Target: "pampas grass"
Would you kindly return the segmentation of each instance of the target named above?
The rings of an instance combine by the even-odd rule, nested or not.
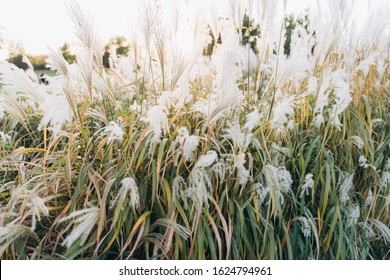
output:
[[[277,7],[285,7],[281,1],[252,1],[230,2],[225,14],[219,16],[214,10],[197,12],[188,0],[173,5],[167,16],[156,4],[144,4],[138,27],[133,30],[128,58],[110,54],[110,69],[103,69],[101,58],[103,49],[90,18],[86,17],[75,2],[68,7],[80,45],[76,63],[69,65],[55,49],[50,55],[50,66],[59,73],[46,85],[40,85],[29,70],[23,71],[6,62],[0,62],[0,177],[0,257],[4,259],[389,259],[390,233],[390,93],[389,38],[383,26],[389,26],[388,10],[370,11],[373,16],[355,29],[352,1],[330,1],[329,10],[320,6],[310,10],[308,27],[293,29],[290,55],[284,55],[286,27]],[[246,32],[242,23],[245,13],[261,31],[252,38],[253,46],[242,46]],[[201,51],[211,42],[212,55],[204,56]]]

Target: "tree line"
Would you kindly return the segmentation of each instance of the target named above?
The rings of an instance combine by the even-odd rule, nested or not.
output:
[[[23,46],[19,43],[11,43],[9,49],[9,56],[7,59],[7,61],[14,64],[25,71],[29,66],[23,60],[23,56],[27,56],[33,66],[34,70],[43,70],[47,69],[47,63],[48,55],[33,55],[27,54]],[[111,39],[105,46],[104,51],[102,58],[104,66],[108,68],[109,66],[109,61],[110,51],[115,50],[118,56],[126,56],[130,48],[130,46],[126,39],[122,36],[116,36]],[[71,64],[77,61],[77,57],[72,51],[69,43],[65,42],[60,48],[61,53],[67,62]]]
[[[27,56],[35,70],[46,70],[48,55],[31,55],[27,54],[23,46],[19,43],[10,43],[9,56],[7,61],[14,64],[20,68],[25,70],[29,67],[23,60],[23,56]],[[105,45],[102,57],[103,64],[106,68],[110,68],[109,58],[111,52],[115,51],[117,56],[126,56],[128,53],[131,47],[126,38],[122,36],[115,36]],[[245,14],[243,21],[243,25],[240,31],[242,39],[241,43],[244,45],[249,44],[255,53],[257,52],[256,47],[256,40],[261,34],[261,28],[259,25],[255,25],[251,19]],[[285,37],[284,52],[288,56],[290,52],[291,37],[294,30],[298,25],[303,26],[306,30],[308,26],[308,15],[303,15],[297,16],[289,15],[284,18]],[[71,64],[77,61],[77,57],[71,50],[69,43],[65,42],[60,48],[62,54],[66,61]],[[215,44],[221,43],[221,37],[217,34],[212,34],[211,29],[210,30],[211,41],[204,49],[203,55],[212,55]],[[0,35],[0,49],[2,44],[1,33]]]

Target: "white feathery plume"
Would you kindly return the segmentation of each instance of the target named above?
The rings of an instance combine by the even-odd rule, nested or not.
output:
[[[8,204],[10,207],[11,211],[15,211],[16,207],[21,204],[29,198],[30,192],[25,186],[19,186],[12,189],[11,196],[8,202]]]
[[[37,237],[32,230],[28,227],[20,224],[10,223],[5,226],[1,227],[0,228],[0,256],[2,256],[4,252],[8,247],[6,245],[11,243],[18,238],[23,235],[30,235],[36,238],[38,238]]]
[[[239,180],[239,184],[241,185],[245,185],[248,181],[250,177],[250,173],[248,169],[245,168],[246,158],[246,154],[242,152],[239,152],[239,153],[235,155],[234,164],[234,168],[236,168],[238,173]]]
[[[186,239],[190,236],[191,232],[190,230],[174,221],[170,219],[166,218],[161,218],[154,222],[152,228],[154,228],[158,226],[165,226],[165,227],[173,229],[177,234],[185,239]]]
[[[247,148],[250,144],[252,140],[252,134],[250,133],[246,133],[241,129],[240,124],[236,121],[235,120],[226,130],[225,137],[233,141],[234,146],[243,150],[246,150]]]
[[[205,115],[207,120],[207,124],[211,124],[216,122],[223,117],[229,112],[232,107],[238,103],[239,99],[236,95],[231,95],[220,93],[222,94],[213,94],[209,95],[207,100],[202,99],[194,105],[194,110],[200,112]]]
[[[371,5],[367,12],[367,16],[358,29],[354,26],[350,29],[357,29],[358,32],[351,32],[355,37],[355,49],[361,49],[371,47],[374,43],[381,47],[382,47],[384,43],[386,47],[389,41],[388,32],[386,32],[390,26],[389,15],[389,9],[384,8],[383,4],[381,5]]]
[[[340,128],[338,117],[349,105],[352,101],[352,97],[350,93],[350,86],[347,74],[345,70],[339,69],[334,74],[332,78],[334,85],[334,89],[335,103],[332,107],[331,116],[333,120],[333,124]]]
[[[189,88],[188,83],[184,82],[182,83],[177,85],[175,89],[172,91],[163,91],[159,98],[158,99],[158,104],[164,108],[169,108],[173,107],[176,110],[180,108],[181,108],[192,99]]]
[[[376,171],[376,167],[369,163],[367,159],[364,155],[361,155],[359,158],[358,163],[359,161],[359,166],[364,168],[366,169],[370,167],[375,171]]]
[[[102,58],[103,47],[102,43],[98,37],[96,36],[93,24],[92,19],[87,16],[83,14],[81,9],[76,1],[72,0],[67,7],[69,16],[73,22],[75,26],[75,32],[83,47],[82,53],[77,57],[78,61],[77,65],[78,64],[82,69],[81,73],[87,85],[88,90],[92,98],[92,68],[95,68],[100,74],[103,67],[101,56]]]
[[[369,189],[367,196],[365,200],[364,206],[367,207],[369,207],[372,203],[374,198],[373,193],[371,189]]]
[[[360,156],[358,162],[359,160],[359,166],[360,166],[366,169],[367,168],[371,165],[367,163],[367,158],[363,155],[362,155]]]
[[[240,48],[240,42],[238,33],[237,33],[233,24],[230,20],[223,20],[221,23],[220,35],[222,39],[222,44],[219,44],[217,49],[212,58],[212,62],[215,66],[215,78],[213,84],[214,92],[205,103],[196,105],[197,110],[206,113],[208,120],[207,122],[215,121],[222,116],[232,107],[238,104],[242,97],[242,94],[236,81],[240,79],[242,75],[242,69],[240,63],[241,58],[239,52],[236,50]]]
[[[160,10],[152,1],[147,1],[142,3],[140,7],[141,11],[140,16],[138,19],[138,23],[139,23],[138,27],[141,32],[142,38],[142,42],[149,55],[151,50],[151,45],[153,41],[153,33],[154,35],[159,22],[161,21],[161,17]]]
[[[137,186],[134,179],[129,177],[122,179],[122,188],[125,190],[122,192],[129,192],[130,196],[130,205],[134,207],[135,207],[139,206],[140,200],[138,187]]]
[[[61,130],[63,125],[72,121],[73,117],[73,114],[65,96],[63,95],[56,95],[46,94],[43,102],[40,107],[43,113],[43,116],[38,127],[40,130],[44,128],[44,126],[48,126],[48,129],[52,131],[53,135],[57,135]]]
[[[314,123],[317,128],[321,128],[320,127],[324,122],[325,121],[324,117],[322,113],[321,113],[317,115],[316,116],[314,120]]]
[[[190,137],[187,127],[182,127],[178,130],[178,134],[175,140],[175,142],[179,144],[179,151],[183,153],[185,162],[188,162],[193,160],[193,152],[195,151],[199,144],[199,140],[200,138],[198,136],[192,135]]]
[[[71,233],[63,240],[62,245],[67,247],[69,249],[80,237],[81,239],[80,245],[83,245],[86,241],[90,233],[97,222],[99,218],[100,212],[99,208],[95,207],[91,207],[73,212],[66,217],[62,218],[59,222],[60,223],[70,220],[72,220],[70,224],[75,226]]]
[[[286,82],[291,79],[295,79],[297,81],[301,80],[307,76],[307,73],[310,69],[310,64],[305,53],[300,52],[294,53],[288,58],[281,52],[279,56],[274,58],[278,60],[278,63],[272,63],[272,65],[277,65],[278,68],[274,70],[275,75],[277,73],[276,81],[276,85],[279,86],[283,85]]]
[[[22,55],[22,62],[28,65],[27,70],[26,68],[25,72],[32,82],[33,81],[35,83],[39,83],[38,78],[35,72],[34,73],[34,68],[29,59],[26,55]]]
[[[349,174],[347,173],[341,173],[339,179],[339,194],[340,202],[343,203],[347,202],[350,198],[349,197],[349,193],[352,188],[353,188],[353,184],[354,172],[353,172]]]
[[[24,155],[23,151],[25,148],[26,147],[23,146],[19,147],[13,151],[11,155],[11,159],[17,162],[20,162],[24,160]]]
[[[388,157],[386,161],[386,163],[384,169],[384,170],[389,171],[390,171],[390,157]]]
[[[212,167],[212,171],[218,176],[219,180],[223,181],[225,177],[227,171],[228,172],[230,169],[230,165],[228,165],[223,159],[219,159]]]
[[[289,117],[293,115],[294,113],[294,98],[293,96],[289,96],[277,101],[274,108],[273,112],[273,116],[271,122],[271,127],[275,129],[279,129],[284,125],[289,122]]]
[[[77,57],[77,66],[87,88],[89,95],[90,101],[92,101],[94,95],[93,86],[93,72],[94,68],[100,74],[103,67],[102,62],[102,58],[103,47],[101,42],[96,36],[92,22],[92,20],[83,14],[79,6],[76,1],[71,1],[68,7],[68,13],[73,22],[75,26],[75,32],[83,47],[83,48]]]
[[[96,91],[96,97],[100,99],[98,100],[101,101],[103,97],[103,99],[108,98],[110,102],[114,105],[117,110],[119,107],[112,90],[111,90],[107,81],[108,79],[107,80],[96,72],[93,72],[93,84]],[[133,96],[129,95],[129,100],[131,100]]]
[[[77,58],[78,59],[77,64],[78,69],[89,93],[90,101],[92,101],[93,93],[93,49],[89,48],[84,48]]]
[[[375,127],[384,123],[384,120],[380,118],[375,118],[377,119],[372,119],[372,123],[373,127]]]
[[[348,205],[346,208],[347,223],[347,227],[349,227],[356,224],[360,216],[360,209],[358,205]]]
[[[6,61],[0,61],[0,73],[1,81],[3,88],[8,90],[15,94],[21,95],[27,99],[27,101],[34,102],[39,104],[43,101],[42,92],[42,87],[38,83],[31,79],[27,73],[23,70],[19,68],[15,65]],[[34,107],[34,104],[29,104]]]
[[[0,227],[0,244],[4,244],[5,242],[11,238],[14,238],[14,236],[19,236],[23,233],[32,233],[31,229],[28,227],[23,225],[11,223],[3,227]],[[2,255],[2,251],[0,254],[1,255]]]
[[[307,94],[316,94],[318,89],[318,79],[315,77],[311,77],[308,79]]]
[[[248,45],[240,47],[238,50],[240,54],[240,64],[243,72],[247,74],[250,74],[255,72],[256,71],[259,64],[258,58],[252,49],[251,50],[250,44],[246,44]],[[250,40],[254,37],[252,37],[248,40]]]
[[[31,229],[33,232],[36,228],[36,224],[37,220],[41,222],[41,214],[45,215],[43,216],[47,216],[49,215],[49,211],[42,198],[35,194],[31,196],[26,204],[26,206],[30,208],[32,219],[31,225]]]
[[[168,49],[167,34],[165,26],[162,26],[162,24],[158,24],[160,25],[157,25],[156,29],[153,35],[154,43],[156,50],[157,56],[159,63],[159,67],[161,72],[163,88],[165,91],[166,87],[166,77],[167,73],[166,66],[168,58],[167,57],[168,53]]]
[[[2,131],[0,131],[0,143],[4,146],[9,144],[11,140],[11,136],[7,134]]]
[[[246,129],[251,132],[255,128],[259,126],[260,124],[260,115],[257,109],[254,110],[246,115],[246,122],[243,128],[244,129]]]
[[[296,219],[300,220],[301,224],[301,230],[304,236],[304,237],[309,238],[311,237],[311,227],[309,223],[307,218],[305,217],[299,217]]]
[[[250,175],[250,171],[243,166],[238,169],[239,183],[240,185],[244,185],[247,184],[247,183],[251,176]]]
[[[359,160],[359,166],[363,167],[364,168],[368,168],[369,166],[369,164],[367,162],[367,158],[363,155],[360,156],[358,162]]]
[[[364,147],[364,143],[362,139],[358,136],[354,135],[356,136],[351,136],[351,137],[347,139],[347,142],[355,145],[358,149],[362,149]]]
[[[321,81],[318,92],[316,98],[316,102],[314,110],[317,114],[315,120],[315,126],[319,128],[324,121],[324,119],[323,115],[324,109],[329,103],[329,90],[330,82],[332,77],[332,73],[330,69],[326,69],[323,73],[322,76]]]
[[[362,71],[365,77],[367,75],[371,66],[372,65],[376,65],[376,59],[379,54],[378,52],[373,52],[369,54],[368,57],[361,61],[360,61],[358,65],[356,66],[355,71]]]
[[[238,0],[229,0],[224,2],[225,6],[224,4],[223,8],[225,16],[232,20],[234,24],[234,25],[237,29],[242,27],[242,24],[246,10],[246,5],[245,1]]]
[[[128,195],[129,197],[130,195],[130,199],[129,203],[131,207],[138,207],[140,203],[140,200],[138,187],[134,178],[130,177],[125,177],[121,182],[122,187],[120,189],[115,198],[111,203],[111,209],[117,202],[119,207],[120,206],[123,211],[124,207],[124,203]]]
[[[291,189],[292,181],[293,183],[290,172],[283,166],[282,167],[278,167],[277,172],[279,184],[281,191],[286,192],[287,192]]]
[[[384,224],[380,221],[376,219],[369,218],[368,221],[370,222],[371,226],[375,226],[376,229],[380,232],[380,236],[384,241],[386,245],[390,244],[390,228],[386,225]]]
[[[275,143],[272,143],[271,146],[270,153],[271,159],[271,163],[276,166],[282,165],[285,163],[286,159],[291,157],[291,153],[290,149],[286,147],[282,147]]]
[[[62,90],[67,102],[67,103],[69,107],[72,111],[73,116],[78,116],[78,108],[77,104],[81,102],[85,98],[79,93],[87,91],[86,90],[84,84],[80,79],[80,76],[79,71],[73,64],[69,66],[69,74],[63,79],[61,81]]]
[[[23,185],[13,189],[11,195],[9,202],[8,201],[11,211],[14,211],[17,206],[20,205],[20,209],[22,209],[23,213],[23,219],[27,218],[27,217],[31,216],[31,229],[33,232],[36,228],[36,224],[37,220],[41,222],[41,216],[49,216],[49,211],[43,199],[38,195],[39,189],[35,188],[30,190]]]
[[[204,155],[200,156],[194,167],[195,168],[204,168],[209,167],[218,159],[216,151],[210,150]]]
[[[153,139],[156,143],[161,141],[161,136],[166,133],[167,133],[169,127],[168,120],[166,113],[164,111],[163,107],[159,105],[155,105],[148,110],[146,118],[144,118],[144,122],[145,121],[151,125],[153,132]]]
[[[316,36],[314,52],[314,56],[318,64],[322,65],[324,61],[338,45],[343,33],[343,24],[341,24],[345,21],[340,18],[340,8],[336,8],[335,6],[328,7],[324,7],[319,4],[327,3],[329,2],[321,1],[323,2],[317,1],[318,7],[314,7],[317,9],[311,9],[310,14],[309,12],[310,32],[308,33],[313,34],[315,31]]]
[[[291,35],[290,52],[290,57],[298,57],[294,59],[306,59],[309,64],[305,66],[307,70],[312,67],[313,63],[311,60],[312,60],[312,56],[311,54],[312,50],[315,45],[314,37],[306,31],[305,27],[299,24],[295,26]]]
[[[381,182],[382,180],[381,185],[385,187],[389,184],[390,184],[390,158],[387,158],[387,160],[384,169],[382,173]],[[389,196],[390,198],[390,193]]]
[[[178,176],[174,178],[172,186],[172,202],[175,203],[177,199],[177,197],[179,197],[183,200],[184,204],[184,207],[187,208],[187,195],[186,190],[187,192],[187,186],[185,181],[183,177],[179,176]]]
[[[121,126],[116,123],[115,121],[111,121],[107,126],[103,128],[103,135],[107,135],[108,136],[107,141],[108,144],[113,143],[111,142],[118,141],[120,144],[123,140],[124,132]]]
[[[60,49],[55,49],[57,50],[50,50],[50,54],[48,60],[47,67],[53,70],[58,72],[60,75],[64,76],[64,77],[68,75],[68,68],[69,64],[65,59]]]
[[[304,183],[301,188],[301,192],[300,197],[302,197],[305,193],[305,195],[309,195],[309,190],[313,188],[314,185],[313,174],[309,173],[305,176],[305,179]]]
[[[235,155],[234,166],[235,168],[239,169],[243,167],[244,167],[244,166],[246,162],[246,154],[242,152],[239,153]]]
[[[265,183],[266,188],[268,188],[270,192],[277,193],[280,197],[281,202],[283,205],[284,201],[283,193],[285,193],[289,192],[291,188],[292,182],[291,174],[286,169],[284,166],[280,167],[276,167],[270,164],[266,164],[268,165],[265,165],[262,172],[265,179],[264,183]]]
[[[271,189],[275,188],[277,189],[281,189],[279,186],[279,182],[278,178],[277,169],[275,166],[269,164],[263,167],[263,174],[265,178],[265,181],[267,188]]]
[[[265,199],[270,191],[271,190],[267,187],[266,187],[261,183],[257,183],[254,185],[256,192],[257,198],[259,201],[259,205],[262,205],[264,203]]]
[[[200,211],[204,204],[208,205],[208,198],[212,191],[212,185],[210,177],[206,169],[210,167],[217,159],[217,153],[214,151],[208,151],[206,155],[203,155],[199,158],[191,172],[188,181],[187,196],[194,202],[196,210]]]
[[[75,33],[79,40],[85,48],[89,49],[93,49],[95,42],[94,34],[94,30],[91,19],[87,17],[83,14],[79,5],[75,1],[71,1],[69,5],[68,7],[67,5],[68,10],[68,14],[75,26]]]
[[[376,234],[372,226],[372,224],[367,223],[363,223],[361,222],[359,223],[358,223],[362,228],[365,232],[365,234],[368,239],[372,239],[375,238]]]
[[[296,129],[297,126],[293,119],[290,119],[287,124],[286,129],[288,130],[292,130]]]

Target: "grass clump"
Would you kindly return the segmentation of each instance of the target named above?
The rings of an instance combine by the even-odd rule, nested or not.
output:
[[[75,64],[68,64],[58,51],[53,51],[50,57],[51,67],[60,74],[49,79],[49,85],[40,84],[32,71],[18,69],[6,62],[0,62],[0,73],[3,85],[0,107],[0,254],[3,259],[389,259],[390,113],[388,38],[380,32],[381,25],[364,24],[360,33],[351,25],[351,5],[338,7],[335,0],[329,11],[334,17],[322,17],[310,10],[308,27],[292,31],[289,57],[284,54],[284,19],[271,4],[252,10],[246,10],[261,28],[255,39],[247,39],[242,24],[245,9],[234,9],[226,17],[201,19],[205,12],[177,14],[178,7],[172,9],[172,22],[164,20],[159,8],[151,4],[145,5],[127,57],[110,56],[110,69],[104,68],[101,61],[102,48],[90,22],[73,3],[69,9],[81,46]],[[211,30],[219,38],[210,57],[202,55]],[[388,18],[373,9],[376,22],[388,22]],[[242,42],[256,42],[256,47],[250,46]]]

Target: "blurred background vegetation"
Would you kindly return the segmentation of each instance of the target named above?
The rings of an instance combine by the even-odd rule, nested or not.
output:
[[[48,55],[44,54],[28,54],[21,42],[9,42],[8,56],[7,61],[14,64],[25,71],[29,67],[23,60],[24,55],[28,57],[33,67],[37,74],[43,71],[47,74],[52,75],[55,73],[49,70],[47,64]],[[103,56],[102,55],[103,64],[106,68],[110,68],[110,53],[115,52],[117,56],[127,56],[130,49],[130,45],[126,38],[118,35],[113,37],[105,44]],[[298,25],[303,26],[307,31],[308,21],[308,15],[300,15],[296,16],[292,14],[285,16],[284,24],[286,41],[284,47],[284,53],[289,56],[290,52],[291,36],[294,30]],[[260,26],[254,25],[247,15],[244,18],[243,25],[244,29],[241,30],[243,37],[242,45],[249,44],[256,54],[256,39],[260,34]],[[72,51],[70,43],[64,42],[60,49],[66,61],[71,64],[76,62],[76,54]],[[221,43],[219,35],[217,36],[210,31],[210,35],[212,39],[208,46],[205,46],[204,55],[212,55],[214,45],[220,43]],[[1,35],[1,26],[0,28],[0,50],[4,42],[4,40]]]

